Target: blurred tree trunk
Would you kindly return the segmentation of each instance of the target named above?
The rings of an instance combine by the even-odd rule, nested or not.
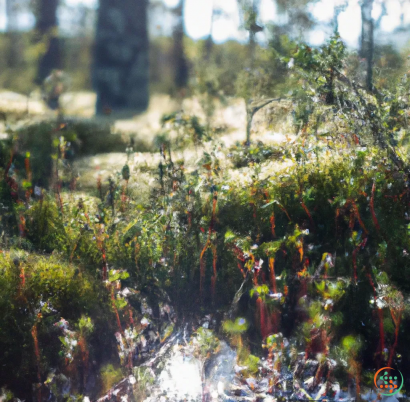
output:
[[[184,16],[185,0],[180,0],[179,5],[175,9],[175,14],[177,21],[173,33],[174,46],[173,49],[173,58],[175,73],[175,84],[177,89],[180,90],[187,87],[189,75],[188,65],[184,49]]]
[[[248,52],[249,63],[251,68],[254,68],[256,44],[256,33],[263,31],[263,27],[259,26],[257,22],[259,10],[260,0],[237,0],[242,17],[243,21],[244,27],[249,33]]]
[[[373,89],[373,67],[374,45],[374,22],[372,17],[372,13],[374,0],[362,0],[361,5],[362,28],[361,39],[361,47],[360,52],[362,58],[366,59],[366,86],[371,92]]]
[[[14,69],[20,66],[22,62],[22,53],[21,34],[18,29],[18,19],[19,9],[21,5],[19,0],[6,0],[6,14],[7,20],[6,33],[8,40],[8,48],[6,58],[7,68]]]
[[[38,2],[36,28],[38,35],[38,40],[46,42],[46,52],[40,57],[36,82],[41,85],[45,78],[49,76],[53,69],[61,69],[61,52],[58,34],[58,27],[57,12],[59,0],[39,0]]]
[[[147,16],[148,0],[100,0],[97,23],[94,54],[93,77],[93,84],[97,94],[97,105],[96,110],[98,114],[114,112],[128,112],[133,113],[146,110],[149,100],[149,50]]]
[[[6,11],[7,23],[6,28],[7,32],[12,32],[17,30],[18,26],[17,27],[18,21],[18,15],[19,1],[17,0],[6,0]]]
[[[210,31],[208,36],[205,42],[205,59],[208,60],[210,58],[214,44],[213,39],[213,28],[215,20],[215,5],[213,0],[212,5],[212,7]]]
[[[339,34],[339,17],[342,12],[345,11],[348,5],[348,0],[344,0],[346,1],[340,1],[335,7],[334,12],[333,23],[334,33]]]

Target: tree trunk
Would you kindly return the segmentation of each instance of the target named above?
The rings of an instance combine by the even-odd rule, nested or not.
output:
[[[371,92],[373,89],[373,67],[374,45],[374,22],[372,17],[372,13],[374,0],[363,0],[361,4],[362,27],[361,42],[361,57],[366,59],[366,86]]]
[[[348,2],[348,0],[345,0],[344,3],[341,3],[336,6],[334,10],[333,24],[334,32],[338,34],[339,32],[339,21],[338,23],[339,15],[347,8]]]
[[[175,13],[177,21],[174,29],[173,36],[174,41],[173,56],[175,80],[175,85],[178,90],[185,88],[187,86],[189,74],[187,61],[184,50],[184,12],[185,0],[180,0],[179,6],[175,9]]]
[[[43,82],[45,78],[49,76],[52,70],[61,68],[61,53],[58,35],[58,25],[57,16],[58,0],[39,0],[37,16],[36,28],[40,41],[46,41],[47,45],[46,52],[41,57],[39,61],[38,70],[36,81],[39,85]]]
[[[98,114],[114,112],[141,112],[147,108],[149,99],[149,51],[147,17],[147,0],[100,0],[96,32],[93,72],[93,84],[97,94],[97,105],[96,110]]]
[[[209,35],[208,36],[205,42],[205,60],[209,60],[211,55],[214,44],[213,39],[213,30],[215,19],[215,5],[213,0],[212,5],[211,22]]]
[[[22,60],[21,49],[22,47],[20,39],[21,35],[18,31],[19,4],[19,0],[6,0],[6,12],[7,20],[6,33],[8,40],[8,49],[6,57],[7,67],[11,69],[14,69],[21,65]]]

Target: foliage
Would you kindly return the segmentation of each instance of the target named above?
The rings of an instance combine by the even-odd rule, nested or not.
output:
[[[201,327],[195,332],[195,344],[197,352],[200,358],[205,360],[206,359],[215,352],[219,345],[219,342],[212,330]]]
[[[251,146],[245,148],[240,144],[238,144],[229,150],[229,156],[232,161],[234,167],[237,168],[246,167],[250,164],[258,164],[267,161],[275,159],[281,159],[283,155],[282,151],[276,147],[268,146],[264,144],[260,141],[256,143],[252,143]]]
[[[108,364],[102,368],[100,374],[103,388],[102,389],[103,392],[107,392],[109,390],[117,383],[123,378],[123,370],[120,368],[115,368],[112,364]]]
[[[123,169],[98,182],[92,194],[80,194],[64,183],[69,176],[70,151],[91,153],[96,136],[87,138],[93,129],[76,126],[33,125],[0,148],[2,208],[1,212],[2,246],[0,273],[0,349],[7,351],[0,358],[0,384],[25,397],[32,395],[31,384],[45,381],[54,370],[78,380],[94,358],[106,391],[123,376],[126,364],[131,368],[137,345],[145,341],[144,329],[161,323],[165,303],[171,303],[181,317],[214,312],[229,312],[221,327],[238,349],[238,359],[246,376],[259,374],[261,345],[267,348],[274,382],[289,363],[285,351],[291,342],[293,364],[301,366],[317,362],[312,387],[329,380],[335,361],[360,384],[362,372],[393,360],[405,371],[407,355],[404,329],[408,322],[406,304],[410,288],[410,244],[408,220],[409,188],[408,175],[407,80],[405,76],[397,85],[370,93],[348,78],[346,72],[347,50],[337,36],[318,49],[284,40],[272,51],[263,67],[238,73],[237,94],[248,100],[281,92],[279,80],[269,68],[278,65],[292,91],[290,106],[295,137],[284,146],[275,148],[257,142],[242,150],[237,146],[228,150],[217,145],[201,148],[213,131],[196,116],[176,113],[162,117],[163,131],[156,139],[155,149],[159,149],[158,169],[152,171],[149,199],[143,202],[127,186],[137,178],[128,158]],[[203,361],[218,349],[218,339],[213,331],[202,327],[193,333],[197,354]],[[223,70],[207,90],[208,77],[202,77],[200,92],[212,101],[227,94]],[[198,158],[190,167],[183,159],[175,160],[174,151],[194,144]],[[48,191],[33,191],[41,178],[50,183]],[[173,323],[163,327],[162,343],[173,333]]]

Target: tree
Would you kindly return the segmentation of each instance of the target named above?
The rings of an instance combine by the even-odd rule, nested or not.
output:
[[[184,50],[184,16],[185,0],[180,0],[178,5],[174,11],[176,18],[176,24],[174,28],[173,35],[174,42],[173,53],[173,57],[175,80],[175,85],[178,90],[185,88],[187,86],[189,75],[188,65]]]
[[[246,145],[249,146],[251,141],[251,128],[254,115],[260,110],[271,103],[280,100],[271,98],[275,92],[276,86],[283,77],[284,66],[274,52],[268,52],[257,46],[256,37],[256,33],[261,32],[264,28],[258,24],[258,17],[260,0],[238,0],[240,10],[244,28],[249,31],[248,54],[249,65],[238,76],[236,84],[237,95],[245,101],[246,109]]]
[[[361,38],[361,44],[360,51],[361,57],[366,59],[366,86],[369,90],[373,90],[373,68],[374,46],[374,22],[372,16],[372,12],[373,8],[374,0],[363,0],[361,3],[362,29]]]
[[[7,57],[7,66],[12,69],[16,68],[20,63],[21,59],[21,55],[19,43],[18,22],[19,0],[6,0],[6,8],[7,24],[6,29],[9,40],[9,47]]]
[[[255,57],[256,39],[255,37],[256,33],[260,32],[264,29],[257,22],[258,15],[259,11],[260,0],[238,0],[240,10],[242,13],[243,24],[245,29],[249,32],[249,38],[248,47],[250,64],[252,68],[254,65]]]
[[[334,9],[334,13],[333,22],[334,32],[337,33],[339,32],[339,21],[338,23],[339,15],[344,11],[345,11],[348,5],[348,0],[339,0],[335,5]]]
[[[368,90],[373,91],[374,87],[373,76],[373,68],[375,48],[375,40],[374,38],[375,32],[380,26],[383,17],[387,15],[386,5],[384,1],[381,2],[382,11],[377,20],[373,19],[372,15],[374,0],[362,0],[361,5],[362,27],[360,50],[360,56],[366,60],[366,86]]]
[[[44,41],[46,44],[46,52],[40,56],[36,81],[40,85],[48,75],[49,76],[52,70],[61,68],[61,53],[60,42],[58,36],[58,22],[57,18],[58,0],[39,0],[37,5],[36,16],[36,28],[38,41]]]
[[[100,0],[97,21],[93,71],[93,82],[97,95],[97,114],[106,113],[110,111],[125,111],[138,112],[146,109],[149,99],[149,51],[147,19],[147,0]]]
[[[287,15],[287,23],[281,25],[282,31],[291,37],[295,38],[301,36],[303,37],[306,32],[314,26],[315,22],[312,15],[308,9],[308,5],[317,1],[318,0],[274,0],[277,7],[278,13]]]

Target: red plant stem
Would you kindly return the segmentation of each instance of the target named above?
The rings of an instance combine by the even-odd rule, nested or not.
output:
[[[34,343],[34,349],[36,358],[37,370],[37,377],[39,385],[38,392],[38,402],[42,402],[41,387],[41,379],[40,362],[41,364],[40,356],[40,352],[38,340],[38,332],[37,327],[38,323],[36,322],[35,322],[32,328],[31,333]],[[38,314],[37,318],[41,320],[41,314]]]
[[[273,237],[276,238],[275,227],[275,216],[273,211],[272,214],[270,218],[271,232]]]
[[[215,245],[213,248],[212,246],[213,262],[213,275],[211,279],[211,289],[212,299],[214,303],[215,301],[215,291],[217,275],[217,251]]]
[[[291,221],[291,219],[285,207],[279,204],[278,204],[279,206],[286,215],[289,221]]]
[[[20,219],[19,230],[20,237],[26,237],[26,228],[25,219],[23,215],[20,215]]]
[[[246,274],[242,267],[240,262],[238,260],[237,266],[238,264],[238,267],[242,274],[243,278],[247,277],[246,276]]]
[[[312,227],[312,230],[314,230],[315,226],[313,219],[310,212],[305,204],[303,200],[301,200],[301,205],[304,210],[308,216]]]
[[[353,230],[355,222],[355,219],[356,217],[354,213],[350,213],[349,224],[349,229],[352,230]]]
[[[107,280],[107,268],[106,255],[104,246],[103,245],[101,250],[103,263],[102,265],[103,271],[103,281]]]
[[[204,255],[210,244],[210,243],[209,239],[208,239],[200,255],[200,294],[202,298],[203,292],[203,284],[205,277],[206,262],[204,259]]]
[[[269,263],[270,279],[272,290],[275,293],[277,293],[276,282],[275,272],[274,267],[275,259],[272,257],[269,258]]]
[[[370,205],[370,209],[373,221],[374,224],[378,232],[380,232],[380,226],[377,219],[374,208],[374,204],[375,188],[375,182],[373,182],[372,190],[371,194]]]
[[[26,157],[24,163],[25,161],[25,168],[28,181],[29,180],[31,179],[31,175],[30,166],[29,158]]]
[[[24,267],[22,267],[20,273],[20,281],[21,279],[20,286],[20,292],[24,291],[25,285],[25,272]]]
[[[356,396],[358,400],[360,397],[360,373],[359,371],[356,375],[355,381],[356,383]]]
[[[133,314],[132,310],[130,306],[128,306],[129,320],[129,326],[134,326]]]
[[[304,254],[303,245],[303,237],[300,241],[300,243],[297,249],[298,249],[298,252],[300,256],[300,262],[302,262]]]
[[[355,216],[359,223],[366,235],[367,234],[369,233],[364,224],[360,216],[360,214],[358,208],[356,204],[353,200],[350,200],[351,205],[352,205]]]
[[[257,298],[258,314],[259,312],[260,326],[261,334],[263,339],[267,336],[266,325],[265,306],[263,301],[260,296]]]
[[[233,249],[238,261],[237,264],[239,270],[240,270],[243,277],[244,279],[246,276],[246,274],[242,267],[241,262],[244,262],[245,260],[242,250],[240,250],[240,248],[235,245],[234,244]]]
[[[118,310],[115,304],[115,302],[114,289],[112,285],[111,290],[111,295],[112,305],[116,316],[117,324],[118,329],[121,334],[123,333],[119,315]]]
[[[352,256],[354,272],[354,281],[357,282],[357,254],[361,247],[364,247],[367,241],[367,240],[366,236],[361,243],[353,250]]]
[[[398,313],[398,317],[392,317],[394,318],[393,320],[395,324],[395,339],[393,344],[391,347],[389,355],[388,364],[389,368],[391,366],[396,347],[397,347],[398,342],[398,338],[400,325],[402,313],[401,309]]]

